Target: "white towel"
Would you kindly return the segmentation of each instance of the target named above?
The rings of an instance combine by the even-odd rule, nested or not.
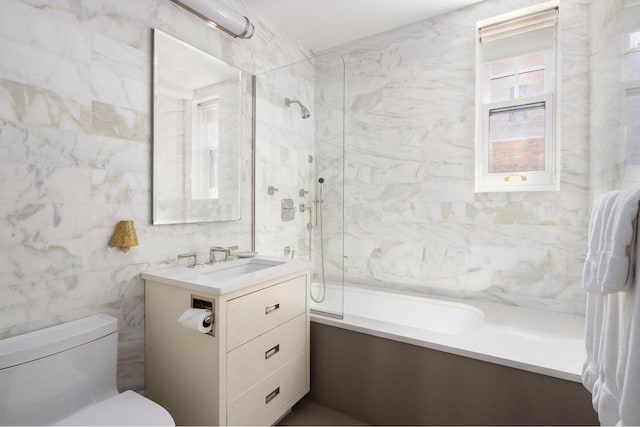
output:
[[[638,214],[638,206],[640,199],[640,186],[637,185],[616,194],[610,214],[606,221],[604,240],[604,245],[601,249],[597,269],[597,284],[602,294],[621,291],[626,285],[631,273],[629,256],[633,251],[633,246],[635,246],[634,233],[635,220]]]
[[[629,221],[630,225],[637,212],[638,206],[636,200],[634,212],[626,209],[639,192],[637,187],[628,191],[611,195],[616,201],[610,212],[614,218],[611,223],[606,217],[602,217],[599,236],[605,239],[595,240],[598,216],[595,206],[592,214],[589,235],[589,255],[585,265],[585,276],[582,283],[588,291],[585,344],[587,351],[587,358],[583,368],[582,381],[586,388],[592,392],[593,406],[597,411],[602,425],[640,425],[640,294],[638,287],[640,276],[640,269],[635,269],[634,273],[627,277],[631,266],[640,262],[640,255],[635,251],[623,274],[606,268],[624,269],[624,266],[614,265],[617,261],[605,264],[602,276],[596,267],[595,277],[593,271],[596,251],[603,248],[613,256],[620,256],[620,248],[614,249],[612,242],[619,245],[625,242],[633,248],[640,244],[640,238],[631,226],[622,225],[619,221]],[[615,287],[603,287],[597,277],[606,277],[610,280],[617,280]],[[603,196],[597,203],[600,209],[604,209],[608,198]],[[625,280],[620,286],[623,275]]]
[[[640,296],[636,285],[640,279],[636,270],[634,284],[622,292],[603,295],[588,294],[588,302],[590,308],[599,306],[602,316],[598,319],[587,318],[587,359],[583,371],[583,385],[592,392],[592,400],[602,425],[640,425]],[[596,338],[595,346],[589,346],[592,337]]]
[[[594,204],[591,215],[588,234],[588,251],[583,270],[582,282],[583,288],[589,292],[599,292],[600,290],[597,279],[598,275],[598,266],[601,252],[604,250],[606,225],[608,220],[611,216],[612,210],[619,191],[612,191],[606,193],[597,199]]]
[[[582,382],[589,391],[593,393],[595,385],[599,377],[600,356],[600,340],[602,331],[604,303],[599,295],[589,294],[587,296],[586,321],[586,329],[585,344],[587,356],[583,369],[582,376]]]

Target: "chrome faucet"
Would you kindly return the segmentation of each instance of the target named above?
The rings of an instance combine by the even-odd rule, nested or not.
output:
[[[179,260],[183,258],[193,258],[193,263],[188,265],[186,266],[190,268],[195,268],[200,266],[203,264],[198,264],[197,261],[197,252],[194,252],[196,251],[188,253],[180,254],[177,256]]]
[[[237,250],[238,246],[225,247],[215,246],[210,248],[210,258],[208,264],[213,264],[217,262],[219,262],[218,261],[215,256],[215,252],[221,252],[225,253],[225,258],[219,261],[230,261],[234,259],[231,255],[231,251],[233,250]]]
[[[290,246],[286,246],[284,249],[284,255],[285,257],[289,257],[292,259],[294,258],[295,250],[296,249],[291,249],[291,247]]]

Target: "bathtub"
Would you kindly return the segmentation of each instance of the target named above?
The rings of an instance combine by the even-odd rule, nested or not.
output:
[[[355,286],[344,286],[344,301],[333,286],[328,286],[326,302],[330,308],[343,306],[344,314],[343,319],[329,317],[312,312],[311,322],[344,329],[488,362],[580,383],[582,365],[586,357],[584,346],[584,317],[478,301],[464,302],[393,293]],[[318,285],[313,283],[312,289],[317,295]],[[312,303],[311,309],[323,307]]]

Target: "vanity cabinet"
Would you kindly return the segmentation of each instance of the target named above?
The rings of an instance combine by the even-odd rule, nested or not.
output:
[[[286,276],[267,280],[227,293],[213,288],[211,294],[201,287],[192,289],[145,277],[145,339],[146,395],[166,408],[174,418],[177,425],[272,425],[288,413],[291,407],[309,391],[309,309],[307,301],[310,273],[306,263],[303,268]],[[194,300],[212,303],[215,318],[212,333],[206,334],[184,328],[176,320],[187,309],[193,306]]]

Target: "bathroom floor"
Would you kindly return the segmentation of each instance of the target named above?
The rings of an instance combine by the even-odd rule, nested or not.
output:
[[[339,412],[309,400],[305,398],[298,402],[292,409],[291,413],[281,420],[278,425],[283,426],[364,426],[368,424]]]

